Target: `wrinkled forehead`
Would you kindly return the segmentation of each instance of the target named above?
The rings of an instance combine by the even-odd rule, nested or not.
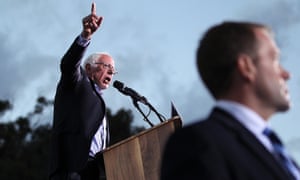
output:
[[[110,55],[105,54],[101,54],[101,56],[95,61],[98,62],[102,62],[107,64],[111,64],[113,67],[115,65],[114,60]]]

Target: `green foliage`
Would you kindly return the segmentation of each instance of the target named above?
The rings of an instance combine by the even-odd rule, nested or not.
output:
[[[42,124],[32,127],[30,123],[33,117],[41,115],[44,109],[53,105],[53,101],[48,100],[43,97],[39,97],[33,111],[28,113],[25,117],[18,117],[15,121],[5,122],[0,122],[0,180],[37,180],[48,179],[47,175],[48,173],[49,148],[51,128],[51,124]],[[146,128],[140,127],[132,126],[133,118],[132,112],[129,110],[120,109],[114,116],[108,108],[107,113],[107,119],[110,123],[111,139],[111,144],[115,143],[139,132]],[[12,108],[12,106],[9,101],[0,101],[0,117],[6,111]],[[45,122],[50,122],[53,120],[45,120]]]

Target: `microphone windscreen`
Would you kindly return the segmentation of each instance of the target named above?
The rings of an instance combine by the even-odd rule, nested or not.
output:
[[[124,86],[125,85],[121,82],[117,80],[115,82],[114,80],[113,87],[114,87],[118,89],[118,90],[122,90]]]

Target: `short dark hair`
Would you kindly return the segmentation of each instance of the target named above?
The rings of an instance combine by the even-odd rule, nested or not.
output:
[[[236,63],[238,56],[242,54],[246,54],[251,57],[255,58],[257,50],[257,40],[255,34],[254,29],[259,28],[264,28],[268,29],[267,27],[261,24],[246,22],[224,22],[211,28],[205,33],[202,39],[199,44],[197,51],[197,67],[200,75],[204,83],[214,98],[218,98],[219,97],[228,90],[231,85],[232,77],[234,71],[236,67]]]

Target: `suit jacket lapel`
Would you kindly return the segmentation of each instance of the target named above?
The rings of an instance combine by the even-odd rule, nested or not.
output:
[[[94,82],[89,78],[89,80],[93,90],[99,98],[103,106],[102,107],[103,113],[104,111],[104,117],[103,115],[102,121],[100,121],[102,124],[103,119],[107,117],[105,117],[106,112],[105,114],[106,110],[106,106],[104,101],[101,95],[98,91],[99,90],[96,90]],[[106,144],[108,147],[110,140],[110,135],[109,131],[110,132],[109,128],[110,124],[108,119],[106,119],[107,126],[106,127],[106,132],[107,130],[106,137]]]
[[[274,157],[260,142],[256,137],[237,120],[231,115],[228,113],[218,108],[215,108],[212,113],[212,120],[215,120],[219,122],[224,126],[235,134],[240,143],[245,145],[249,151],[250,151],[257,156],[257,158],[261,160],[261,164],[262,163],[272,172],[283,179],[287,177],[288,177],[288,175],[278,163]],[[286,176],[283,175],[286,174]]]

